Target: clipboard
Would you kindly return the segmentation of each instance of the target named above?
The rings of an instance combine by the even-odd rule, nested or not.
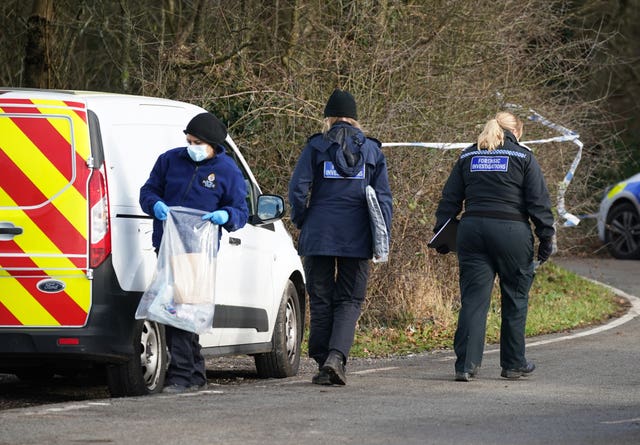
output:
[[[432,238],[427,245],[428,247],[436,249],[442,246],[447,246],[451,252],[455,252],[457,247],[456,242],[459,220],[455,218],[449,218],[436,234]]]

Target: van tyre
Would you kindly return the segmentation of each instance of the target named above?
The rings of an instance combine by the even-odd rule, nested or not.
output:
[[[301,351],[301,344],[303,332],[303,322],[298,293],[293,283],[288,280],[279,309],[272,338],[272,351],[268,353],[258,354],[254,356],[258,377],[263,378],[282,378],[296,375],[299,367]]]
[[[133,347],[135,352],[129,361],[121,364],[109,365],[107,369],[107,382],[110,393],[114,397],[145,395],[160,393],[163,389],[166,371],[168,364],[168,357],[164,326],[158,323],[146,320],[137,320],[134,328]]]

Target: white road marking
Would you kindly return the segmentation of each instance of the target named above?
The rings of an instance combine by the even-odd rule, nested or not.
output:
[[[224,391],[218,390],[200,390],[198,391],[191,391],[180,393],[173,394],[161,393],[160,397],[165,398],[169,398],[174,396],[185,397],[191,397],[206,394],[224,394]]]
[[[627,313],[621,317],[614,320],[606,324],[581,332],[552,339],[536,341],[531,343],[527,343],[526,347],[538,346],[587,336],[595,334],[609,330],[619,326],[631,320],[640,315],[640,298],[628,294],[623,291],[592,279],[588,279],[589,281],[609,289],[616,294],[630,301],[631,307]]]
[[[551,339],[535,341],[526,344],[526,348],[544,345],[588,336],[603,332],[617,327],[632,320],[640,315],[640,298],[631,295],[621,290],[589,278],[583,277],[585,279],[610,290],[617,295],[626,299],[630,302],[631,306],[629,310],[626,314],[603,325],[584,331]],[[437,360],[443,362],[454,360],[456,356],[450,356]],[[484,352],[486,354],[496,353],[500,351],[498,347]]]
[[[399,369],[399,367],[396,366],[392,367],[376,368],[358,371],[350,372],[350,374],[354,374],[361,375],[368,374],[385,371]]]
[[[74,404],[72,405],[68,405],[60,407],[53,407],[32,411],[25,412],[24,415],[38,415],[59,413],[71,411],[75,411],[83,409],[90,408],[89,404]]]
[[[635,423],[640,423],[640,417],[636,418],[628,419],[621,420],[611,421],[603,421],[599,423],[606,424],[616,424]]]

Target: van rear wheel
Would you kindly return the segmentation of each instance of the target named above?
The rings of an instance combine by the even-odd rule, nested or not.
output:
[[[284,290],[272,338],[272,351],[268,353],[258,354],[254,356],[258,377],[263,378],[282,378],[297,375],[300,360],[303,323],[298,294],[293,283],[290,280]]]
[[[133,341],[134,354],[126,363],[111,365],[107,366],[107,384],[110,392],[113,397],[131,396],[153,394],[159,393],[163,389],[168,360],[164,326],[156,322],[145,320],[137,320],[134,330]]]

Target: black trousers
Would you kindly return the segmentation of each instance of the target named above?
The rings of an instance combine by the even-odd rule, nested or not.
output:
[[[354,340],[356,323],[361,313],[361,309],[365,298],[369,269],[369,259],[326,256],[309,256],[304,258],[304,264],[307,291],[309,295],[310,317],[309,354],[321,367],[330,350],[336,350],[342,353],[346,360]]]
[[[169,325],[165,325],[165,336],[170,357],[165,380],[165,386],[175,385],[179,385],[187,387],[194,385],[201,386],[207,383],[205,361],[201,353],[201,348],[198,335]],[[160,249],[155,248],[156,257]]]
[[[167,343],[170,355],[169,365],[167,371],[165,385],[170,386],[175,384],[188,387],[194,385],[201,386],[206,383],[206,374],[204,358],[201,353],[201,346],[199,342],[199,335],[167,325],[165,327]]]
[[[460,273],[461,308],[458,319],[458,324],[454,339],[454,348],[457,358],[454,370],[461,372],[471,372],[476,367],[481,365],[485,341],[487,315],[490,305],[491,294],[496,274],[500,279],[501,306],[500,364],[502,368],[514,369],[525,365],[525,328],[528,309],[528,295],[533,279],[533,237],[529,223],[480,217],[463,217],[459,225],[457,242]]]

